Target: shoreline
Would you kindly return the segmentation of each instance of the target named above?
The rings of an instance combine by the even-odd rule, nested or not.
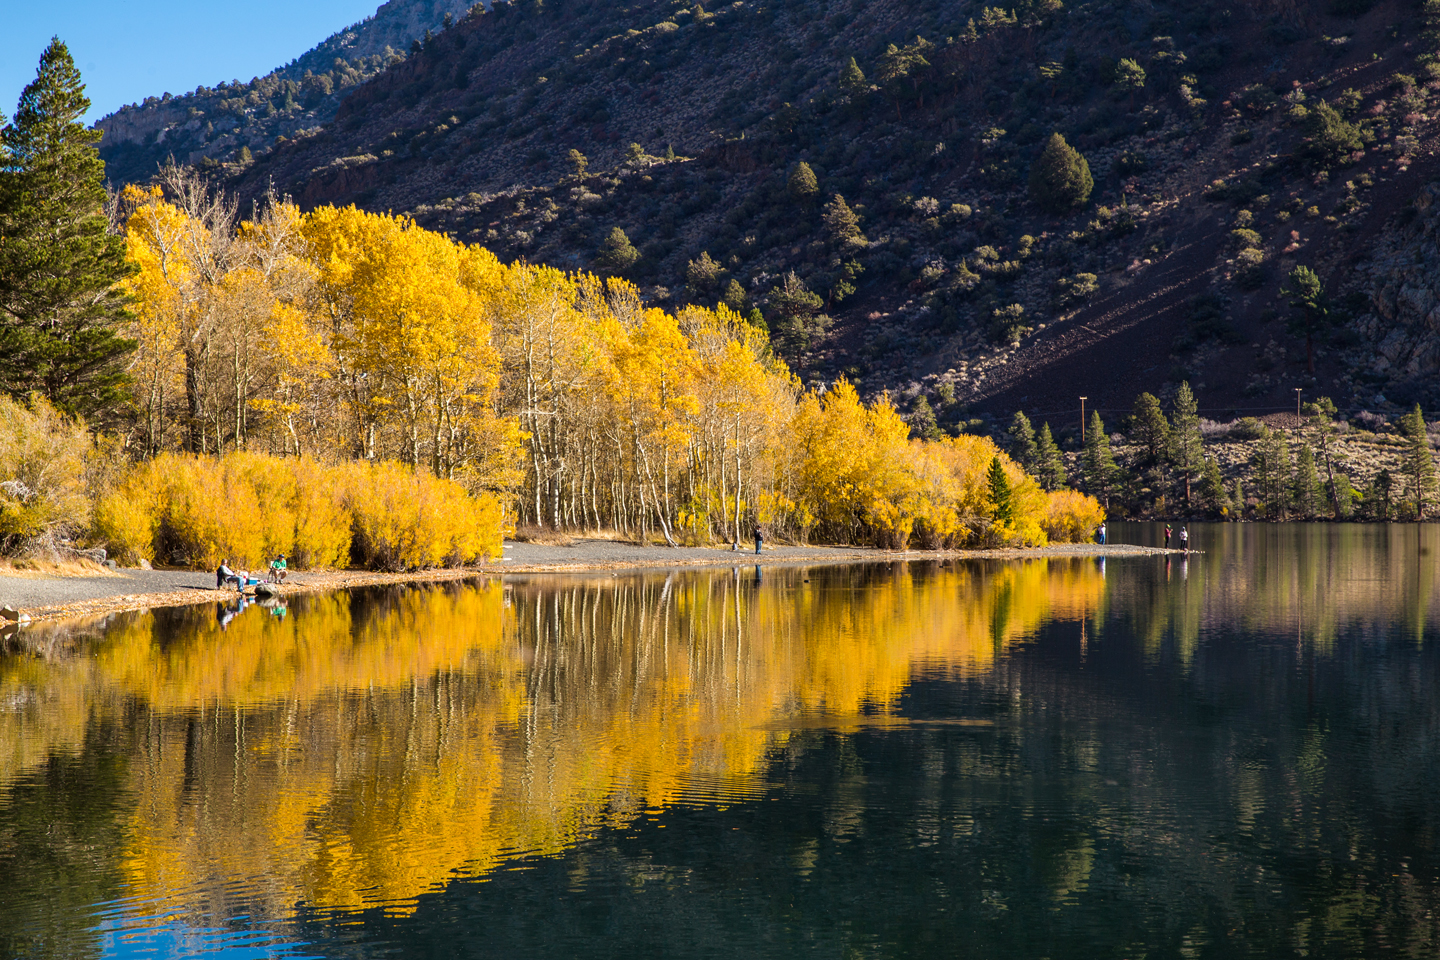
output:
[[[506,542],[503,560],[473,566],[395,573],[348,570],[297,572],[283,586],[280,598],[386,584],[439,583],[471,578],[560,573],[575,574],[733,566],[810,566],[892,562],[1133,557],[1185,553],[1181,550],[1125,544],[1063,544],[1041,547],[935,551],[883,551],[872,548],[771,546],[758,556],[745,547],[738,551],[716,547],[657,547],[602,540],[579,540],[563,545]],[[206,571],[141,571],[128,569],[102,576],[86,577],[0,576],[0,605],[10,603],[32,623],[147,609],[231,601],[236,591],[209,587],[213,575]],[[51,603],[14,603],[6,595],[24,588],[35,599],[54,598]],[[132,591],[137,578],[171,588]]]

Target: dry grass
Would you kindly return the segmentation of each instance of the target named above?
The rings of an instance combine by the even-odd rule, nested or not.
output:
[[[83,559],[54,561],[19,558],[17,559],[0,559],[0,577],[9,577],[27,579],[110,577],[119,578],[121,574],[93,561]]]

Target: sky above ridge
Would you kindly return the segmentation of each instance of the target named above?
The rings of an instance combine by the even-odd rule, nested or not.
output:
[[[224,81],[251,79],[289,62],[335,32],[373,14],[383,0],[233,0],[225,4],[195,0],[0,0],[0,112],[9,120],[23,87],[34,79],[39,57],[53,35],[66,43],[82,75],[92,106],[85,120],[91,123],[125,105],[168,92],[176,95]]]

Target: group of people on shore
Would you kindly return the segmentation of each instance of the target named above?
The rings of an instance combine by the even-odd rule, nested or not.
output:
[[[216,589],[226,589],[233,584],[238,591],[243,592],[246,586],[256,585],[262,582],[246,570],[237,572],[228,567],[228,557],[222,559],[216,571]],[[286,556],[282,554],[270,560],[266,582],[277,584],[283,583],[288,573],[288,565]]]
[[[1182,525],[1179,534],[1179,548],[1188,553],[1189,541],[1188,525]],[[1107,525],[1102,522],[1096,530],[1096,542],[1104,546],[1107,542]],[[1174,533],[1171,525],[1167,522],[1164,528],[1164,549],[1170,549]]]

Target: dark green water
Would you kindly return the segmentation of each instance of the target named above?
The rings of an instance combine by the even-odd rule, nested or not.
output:
[[[1440,957],[1440,664],[1434,630],[1440,528],[1367,526],[1192,526],[1192,557],[696,571],[534,579],[301,598],[286,610],[186,608],[32,631],[9,638],[0,657],[0,957],[825,957],[1102,958]],[[1154,542],[1160,528],[1111,524],[1114,542]]]

